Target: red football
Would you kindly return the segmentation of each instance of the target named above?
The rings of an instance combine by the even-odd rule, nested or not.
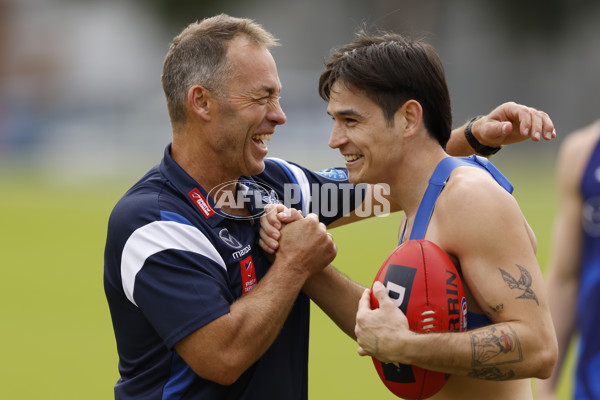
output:
[[[467,307],[462,282],[454,264],[443,250],[432,242],[425,240],[409,240],[396,248],[385,261],[374,279],[383,283],[392,299],[407,317],[411,331],[419,333],[466,330],[466,317]],[[405,399],[425,399],[440,391],[450,378],[450,374],[426,370],[417,366],[394,363],[385,363],[373,358],[374,365],[381,379],[388,389],[398,396]],[[377,300],[371,293],[371,307],[374,309],[380,307]]]

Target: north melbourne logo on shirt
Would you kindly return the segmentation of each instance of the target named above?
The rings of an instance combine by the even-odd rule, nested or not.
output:
[[[340,170],[332,168],[322,170],[314,172],[328,179],[335,181],[343,181],[347,180],[347,176],[345,172],[342,170]]]
[[[235,249],[239,249],[243,246],[242,245],[236,238],[231,235],[227,228],[224,228],[219,231],[219,236],[223,242],[227,244],[229,246]]]

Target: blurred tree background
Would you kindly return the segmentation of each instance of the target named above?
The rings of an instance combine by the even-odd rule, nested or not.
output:
[[[270,143],[272,154],[319,167],[335,162],[337,155],[325,146],[330,126],[323,101],[318,97],[316,85],[324,60],[332,48],[349,41],[360,24],[424,37],[436,47],[444,63],[453,102],[455,126],[474,115],[487,112],[504,101],[516,101],[547,111],[554,121],[561,136],[597,118],[600,60],[597,40],[600,36],[600,3],[590,0],[506,0],[501,2],[486,0],[334,0],[324,1],[261,0],[123,0],[0,0],[0,165],[9,170],[29,169],[73,182],[90,177],[111,179],[129,170],[134,177],[158,158],[171,133],[159,80],[162,63],[171,38],[189,23],[222,12],[255,19],[278,37],[282,45],[274,50],[284,88],[281,99],[289,120]],[[533,154],[553,159],[560,138],[549,145],[535,147]],[[511,155],[531,154],[531,142],[510,150]]]

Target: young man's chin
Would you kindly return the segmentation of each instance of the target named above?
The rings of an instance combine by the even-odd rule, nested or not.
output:
[[[361,181],[358,176],[349,173],[348,178],[348,180],[351,184],[356,185],[360,184],[361,183],[365,183]]]

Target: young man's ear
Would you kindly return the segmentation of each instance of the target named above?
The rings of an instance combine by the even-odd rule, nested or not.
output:
[[[400,109],[401,114],[402,113],[404,126],[405,130],[404,135],[406,138],[415,134],[420,130],[422,122],[423,112],[422,107],[418,101],[412,99],[405,102]]]
[[[206,88],[202,86],[196,85],[189,89],[187,99],[188,106],[191,114],[195,115],[204,120],[208,122],[211,118],[210,111],[210,107],[212,99],[209,92]]]

